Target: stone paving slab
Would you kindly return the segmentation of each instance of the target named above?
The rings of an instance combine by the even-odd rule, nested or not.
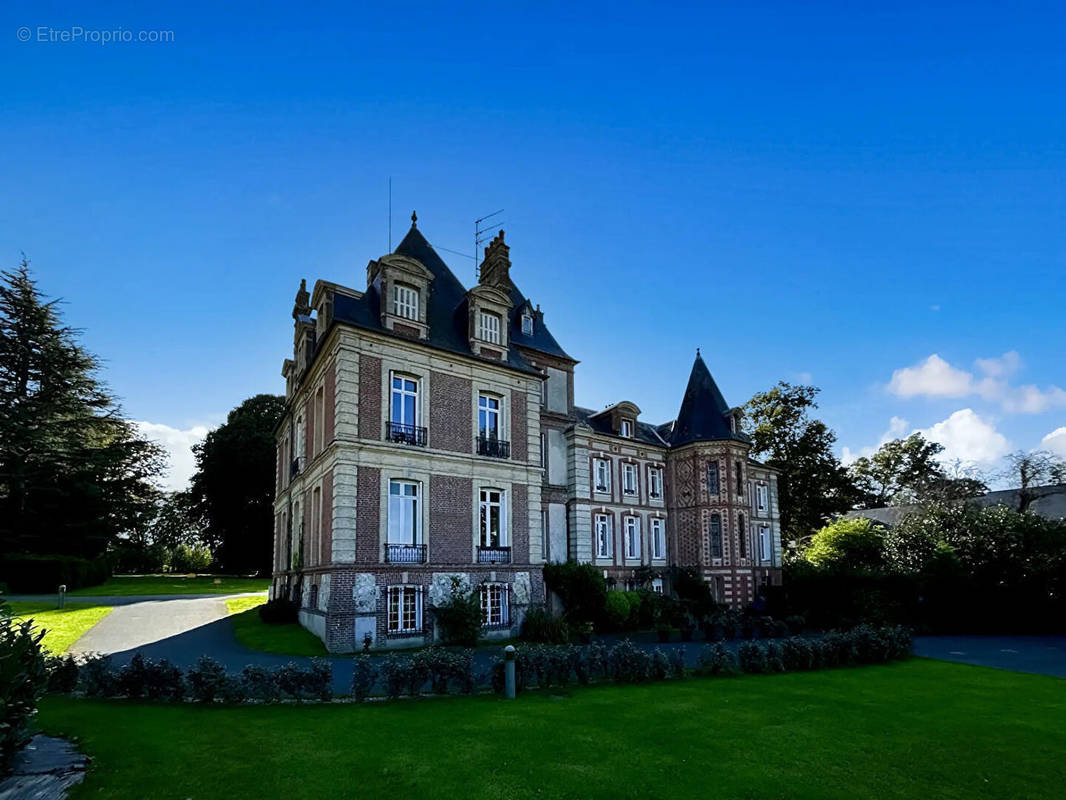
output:
[[[86,756],[78,752],[72,743],[66,740],[37,734],[17,758],[13,774],[0,783],[0,800],[61,800],[67,796],[68,789],[83,780],[88,761]]]

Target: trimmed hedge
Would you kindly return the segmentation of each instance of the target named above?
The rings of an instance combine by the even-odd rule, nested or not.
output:
[[[68,591],[103,583],[111,575],[110,562],[103,556],[90,560],[76,556],[19,554],[0,557],[0,582],[6,583],[10,593],[57,593],[59,585],[65,585]]]

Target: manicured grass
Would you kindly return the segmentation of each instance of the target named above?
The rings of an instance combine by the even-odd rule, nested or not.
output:
[[[35,629],[44,628],[46,632],[41,642],[45,649],[54,654],[62,654],[84,634],[112,611],[111,606],[68,605],[62,609],[56,609],[53,603],[45,604],[18,602],[12,602],[8,604],[13,615],[19,619],[33,619]]]
[[[189,594],[230,594],[267,591],[270,582],[269,578],[249,578],[222,576],[145,575],[141,576],[114,576],[101,585],[76,590],[70,593],[75,596],[115,596]]]
[[[249,648],[265,652],[297,656],[324,656],[328,653],[320,639],[298,624],[267,624],[262,621],[256,609],[266,601],[266,597],[239,597],[226,599],[226,603],[238,642]]]
[[[42,703],[39,723],[47,734],[75,736],[94,761],[84,785],[74,788],[72,798],[184,798],[237,800],[282,797],[298,800],[363,797],[416,798],[839,798],[1060,798],[1066,781],[1066,681],[926,660],[916,660],[885,666],[727,679],[702,679],[630,687],[608,686],[548,694],[527,694],[512,702],[489,696],[386,703],[225,707],[172,706],[49,698]]]

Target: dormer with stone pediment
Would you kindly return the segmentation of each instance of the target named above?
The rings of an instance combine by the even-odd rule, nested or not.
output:
[[[594,415],[594,417],[606,419],[612,432],[616,435],[626,438],[633,438],[637,430],[637,421],[641,411],[637,405],[629,401],[621,401],[610,406]]]
[[[435,277],[429,269],[415,258],[397,253],[393,253],[369,262],[367,269],[367,285],[376,289],[379,297],[380,324],[384,329],[413,338],[424,340],[428,338],[429,330],[428,309],[431,284]],[[416,228],[417,215],[412,213],[412,229]]]
[[[513,302],[510,295],[514,288],[509,275],[510,264],[508,247],[504,242],[504,234],[502,229],[485,250],[485,258],[479,270],[479,283],[467,292],[468,324],[468,337],[471,351],[477,355],[496,360],[506,360],[509,346],[509,320]]]

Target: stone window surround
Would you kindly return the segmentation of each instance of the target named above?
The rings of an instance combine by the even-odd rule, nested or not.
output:
[[[603,455],[593,455],[591,460],[592,476],[592,490],[593,494],[605,495],[609,496],[612,494],[613,470],[612,460],[609,456]],[[598,478],[597,474],[600,463],[606,464],[606,489],[602,489],[598,488]]]
[[[411,468],[398,468],[382,467],[380,473],[379,502],[379,542],[377,550],[377,563],[385,563],[385,545],[388,541],[389,488],[392,481],[397,480],[420,483],[420,505],[421,543],[426,549],[426,563],[430,563],[432,558],[432,545],[429,522],[429,509],[431,505],[430,488],[431,473],[427,470]]]
[[[665,562],[667,559],[667,551],[668,547],[667,540],[666,522],[665,518],[657,514],[648,516],[649,546],[649,561],[656,562]],[[654,552],[655,534],[654,522],[658,522],[661,527],[662,555],[657,557]]]
[[[385,599],[386,631],[388,636],[411,636],[421,633],[424,628],[424,589],[420,584],[391,584],[385,587]],[[414,594],[415,627],[406,627],[402,626],[403,616],[403,602],[405,594]],[[393,629],[392,622],[393,617],[392,604],[394,593],[397,597],[398,603],[398,626]]]
[[[626,566],[643,563],[644,539],[642,521],[640,515],[622,512],[623,561]],[[635,523],[636,543],[636,555],[630,555],[629,540],[631,522]]]
[[[413,378],[418,381],[417,417],[419,426],[427,429],[427,440],[430,402],[432,388],[430,380],[431,371],[428,364],[422,364],[409,361],[401,361],[397,358],[381,354],[380,358],[381,364],[381,408],[383,412],[382,418],[378,423],[381,428],[381,434],[384,439],[385,422],[391,421],[391,386],[393,373]]]
[[[471,406],[472,410],[471,429],[476,437],[480,434],[478,414],[479,400],[481,395],[488,395],[500,400],[499,421],[500,439],[510,441],[511,399],[511,386],[502,381],[488,379],[479,377],[475,377],[471,382]],[[475,442],[470,442],[471,452],[475,452]]]
[[[604,508],[592,509],[592,526],[594,542],[593,557],[595,562],[600,563],[613,564],[615,548],[615,535],[614,514],[608,509]],[[607,527],[607,538],[608,550],[606,554],[601,553],[597,518],[605,519]]]
[[[513,484],[509,481],[502,481],[498,477],[480,476],[473,476],[472,487],[471,506],[472,510],[471,547],[471,563],[477,563],[480,540],[480,493],[482,489],[490,489],[502,492],[501,501],[503,507],[502,513],[505,547],[513,547],[514,516],[513,507]],[[512,563],[516,553],[512,549]]]

